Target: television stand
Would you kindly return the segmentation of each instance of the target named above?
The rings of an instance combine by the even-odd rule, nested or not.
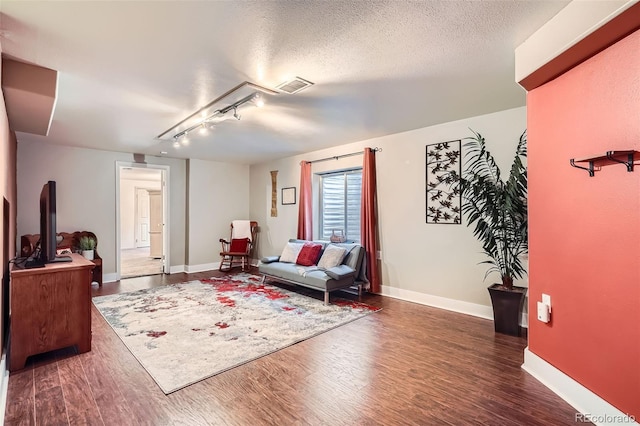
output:
[[[10,311],[8,359],[8,367],[11,372],[24,368],[28,357],[34,355],[71,346],[77,346],[77,354],[91,351],[91,272],[95,265],[80,255],[73,253],[70,262],[47,264],[42,268],[24,269],[12,268],[10,278]]]

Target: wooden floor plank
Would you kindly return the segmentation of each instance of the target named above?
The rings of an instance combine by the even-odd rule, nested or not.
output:
[[[69,423],[73,425],[79,424],[88,425],[104,425],[96,403],[94,399],[91,387],[85,375],[79,355],[73,355],[59,358],[57,363],[59,371],[62,390]]]
[[[53,366],[46,356],[30,358],[25,370],[11,374],[5,424],[48,424],[35,409],[60,417],[53,407],[61,391],[68,416],[68,424],[185,425],[259,425],[274,424],[387,425],[391,424],[442,425],[488,424],[495,425],[574,425],[575,410],[521,368],[526,339],[495,334],[492,321],[375,295],[365,295],[362,300],[383,310],[167,395],[163,393],[94,307],[92,311],[92,351],[81,355],[64,354]],[[204,273],[164,275],[131,279],[92,287],[93,296],[124,292],[221,275],[217,270]],[[321,299],[321,293],[301,290]],[[348,299],[355,295],[337,295]],[[53,373],[57,367],[59,378]]]
[[[104,357],[102,347],[98,348],[99,344],[94,341],[92,351],[80,355],[80,359],[88,382],[91,388],[94,399],[99,411],[101,418],[108,419],[110,424],[131,425],[135,425],[140,424],[134,417],[127,400],[122,393],[115,378],[108,372],[111,370]]]
[[[33,366],[27,365],[24,369],[11,373],[9,377],[9,383],[7,393],[7,402],[5,412],[4,424],[7,426],[18,425],[36,425],[35,410],[35,399],[34,376]]]
[[[62,386],[58,385],[53,387],[48,387],[36,393],[35,400],[35,407],[37,424],[42,425],[64,425],[69,423],[69,418],[67,415],[66,406]]]

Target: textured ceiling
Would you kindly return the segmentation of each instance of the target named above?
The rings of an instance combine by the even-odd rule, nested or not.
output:
[[[250,164],[524,105],[525,93],[514,81],[514,49],[569,2],[556,0],[548,1],[275,1],[49,2],[1,1],[2,54],[59,71],[58,101],[48,137],[18,132],[18,140],[34,140],[49,143],[154,155],[166,150],[168,157],[205,159]],[[206,136],[192,137],[190,145],[174,148],[172,142],[161,142],[154,137],[245,80],[273,89],[290,76],[299,76],[316,84],[298,94],[266,96],[264,108],[246,108],[240,121],[227,119]]]

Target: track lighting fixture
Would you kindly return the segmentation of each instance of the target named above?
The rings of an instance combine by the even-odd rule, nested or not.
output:
[[[241,116],[238,112],[238,108],[251,101],[255,105],[259,107],[264,106],[264,100],[260,93],[264,93],[272,95],[278,95],[276,91],[245,81],[222,95],[156,137],[161,140],[174,140],[174,147],[180,147],[180,138],[185,138],[192,130],[199,129],[199,133],[206,134],[208,129],[212,128],[219,122],[224,120],[226,114],[232,112],[235,119],[240,120]],[[226,98],[229,98],[232,102],[225,106],[219,107],[220,103]]]

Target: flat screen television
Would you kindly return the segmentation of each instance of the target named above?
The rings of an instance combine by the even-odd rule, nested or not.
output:
[[[71,261],[71,257],[67,256],[56,256],[57,250],[56,212],[56,181],[48,181],[43,187],[40,196],[40,251],[38,260],[42,263],[66,262]]]

